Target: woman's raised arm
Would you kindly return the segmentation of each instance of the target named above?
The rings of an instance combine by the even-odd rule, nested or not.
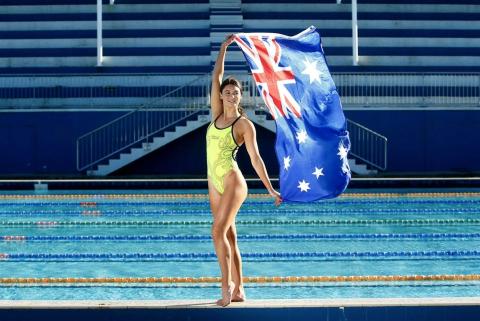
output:
[[[220,98],[220,86],[223,79],[224,69],[224,64],[227,47],[234,41],[234,36],[230,34],[222,44],[220,48],[216,62],[214,68],[212,76],[211,90],[211,94],[210,101],[211,99],[212,116],[212,120],[216,119],[223,111],[223,107],[222,102]]]

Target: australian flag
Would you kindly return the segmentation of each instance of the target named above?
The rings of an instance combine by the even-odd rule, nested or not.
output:
[[[307,202],[336,197],[346,189],[351,177],[347,156],[350,146],[350,141],[340,99],[326,62],[319,34],[313,26],[292,37],[271,33],[240,33],[235,35],[235,40],[245,56],[258,89],[276,124],[276,143],[275,147],[280,169],[280,193],[285,201]]]

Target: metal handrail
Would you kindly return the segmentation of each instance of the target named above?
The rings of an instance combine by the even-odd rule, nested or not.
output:
[[[153,99],[149,103],[139,106],[134,110],[111,121],[81,136],[77,140],[77,170],[82,171],[91,167],[143,141],[148,142],[151,137],[156,134],[187,119],[201,110],[205,109],[208,104],[209,96],[206,91],[209,87],[205,82],[211,78],[208,73],[173,90],[158,98]],[[178,94],[186,102],[182,107],[174,108],[159,108],[158,105]],[[183,91],[187,90],[197,82],[200,84],[200,92],[193,93],[189,92],[185,96]],[[204,102],[200,104],[198,102],[200,98]]]
[[[155,98],[147,103],[136,107],[136,109],[109,122],[79,137],[77,140],[89,135],[104,128],[109,126],[114,123],[118,122],[124,118],[144,108],[148,108],[153,105],[172,94],[177,92],[190,85],[196,82],[200,79],[202,79],[210,75],[203,75],[193,80],[182,86],[176,88],[166,93],[159,97]]]
[[[129,143],[124,145],[120,148],[109,153],[82,167],[77,170],[82,171],[109,158],[128,148],[129,148],[143,141],[144,141],[153,136],[157,133],[161,132],[170,127],[182,122],[183,121],[189,119],[192,115],[200,112],[201,111],[195,110],[184,116],[185,117],[178,118],[174,121],[166,124],[162,127],[139,138]],[[77,140],[77,156],[80,147]]]
[[[447,107],[455,106],[468,107],[480,107],[480,73],[436,72],[422,72],[400,73],[396,72],[360,73],[339,72],[332,75],[344,106],[351,107]]]
[[[351,148],[349,153],[353,156],[361,160],[367,164],[382,171],[386,170],[387,166],[387,147],[388,139],[384,136],[356,122],[347,119],[347,130],[349,131],[351,143]]]
[[[480,107],[480,73],[435,73],[431,72],[393,73],[380,72],[374,73],[357,73],[339,72],[332,75],[345,108],[382,107],[390,108],[395,107],[445,107],[450,108],[463,107],[476,108]],[[171,89],[164,85],[172,82],[168,80],[174,77],[176,85],[181,86],[186,82],[186,77],[190,81],[191,77],[184,75],[180,77],[158,74],[155,79],[155,84],[145,84],[143,80],[118,76],[118,78],[97,82],[93,77],[103,77],[91,75],[77,75],[82,78],[77,87],[75,80],[63,80],[65,76],[53,75],[44,75],[32,77],[14,77],[10,75],[0,75],[0,108],[17,108],[23,105],[30,109],[36,107],[45,108],[48,101],[48,107],[61,107],[65,105],[65,99],[73,99],[76,107],[92,107],[98,105],[130,108],[131,104],[138,106],[145,101],[152,103],[152,96],[161,97],[174,94],[166,91]],[[246,74],[237,76],[245,83],[245,91],[250,95],[244,95],[244,105],[255,104],[260,101],[250,75]],[[85,82],[85,77],[92,77],[92,81]],[[130,88],[136,88],[133,96]],[[99,84],[91,87],[92,82]]]
[[[374,168],[384,171],[387,167],[387,147],[388,139],[384,136],[353,121],[346,119],[347,125],[347,129],[350,135],[351,147],[349,154]],[[261,119],[260,124],[273,131],[275,127],[265,126],[265,119]],[[262,111],[262,116],[270,113],[262,107],[256,109]],[[257,116],[255,112],[249,114],[255,122]],[[268,121],[273,122],[273,119]]]

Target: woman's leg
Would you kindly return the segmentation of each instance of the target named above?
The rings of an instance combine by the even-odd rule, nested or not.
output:
[[[216,212],[214,212],[214,220],[212,228],[212,236],[222,276],[222,298],[217,304],[224,306],[230,303],[233,293],[229,293],[232,284],[232,268],[231,264],[232,260],[232,249],[227,237],[227,233],[234,221],[236,215],[246,197],[247,191],[246,184],[240,172],[233,171],[226,175],[224,182],[225,189],[219,200]]]
[[[235,223],[233,223],[227,233],[227,238],[229,242],[232,252],[232,258],[231,265],[232,277],[234,284],[235,282],[235,287],[232,300],[234,302],[243,302],[245,299],[243,284],[243,279],[242,264],[240,252],[237,241],[237,233]]]

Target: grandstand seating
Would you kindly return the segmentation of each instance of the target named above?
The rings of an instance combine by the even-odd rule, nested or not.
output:
[[[95,0],[1,0],[0,5],[0,74],[9,76],[0,78],[0,108],[23,107],[133,107],[152,97],[157,97],[171,86],[180,85],[211,71],[219,46],[225,34],[233,32],[275,32],[293,35],[311,25],[316,26],[321,33],[327,58],[333,72],[420,71],[480,71],[480,5],[477,0],[446,1],[442,0],[395,1],[391,0],[361,0],[358,6],[360,64],[352,67],[352,51],[350,1],[344,0],[338,5],[335,0],[305,0],[301,1],[273,0],[230,0],[226,1],[188,0],[173,1],[153,0],[116,0],[114,6],[104,0],[104,65],[96,68],[96,11]],[[244,59],[240,51],[233,46],[227,58],[227,72],[246,72]],[[184,73],[184,77],[170,76]],[[20,77],[27,74],[33,77]]]
[[[96,68],[96,10],[95,1],[79,1],[72,5],[65,1],[40,1],[46,5],[30,5],[35,1],[17,1],[14,6],[0,6],[0,47],[0,72],[17,74],[56,73],[159,73],[163,72],[204,73],[209,72],[210,58],[210,17],[208,1],[179,1],[174,4],[167,1],[122,1],[112,6],[106,5],[103,12],[104,62],[102,68]],[[22,6],[17,3],[29,5]]]
[[[464,107],[477,108],[479,94],[478,75],[470,72],[480,72],[480,4],[478,0],[358,0],[359,66],[352,66],[352,41],[350,0],[305,0],[115,0],[114,6],[103,0],[103,66],[96,66],[96,0],[0,0],[0,108],[20,113],[25,109],[58,109],[33,119],[38,123],[63,109],[82,120],[69,122],[70,115],[59,118],[76,128],[75,137],[65,136],[60,148],[68,150],[79,134],[91,131],[103,124],[87,122],[89,116],[78,115],[89,109],[100,109],[104,114],[102,121],[109,121],[141,106],[155,102],[158,98],[185,84],[191,84],[170,95],[163,105],[154,103],[153,107],[176,107],[174,111],[153,110],[152,114],[165,114],[166,119],[183,107],[179,103],[191,94],[201,108],[208,102],[208,80],[204,75],[210,72],[221,42],[226,34],[238,32],[273,32],[293,35],[314,24],[321,34],[325,52],[344,104],[352,108],[368,106],[385,107],[400,106],[411,101],[419,108],[429,107],[429,102],[439,98],[441,108],[452,108],[441,97],[458,96],[457,105],[465,103]],[[247,71],[244,58],[238,48],[231,46],[226,61],[227,73],[241,74]],[[424,76],[423,72],[459,72],[466,72],[444,80],[442,74]],[[45,134],[27,121],[25,135]],[[420,72],[412,77],[395,74],[391,77],[381,72]],[[246,89],[244,102],[257,90],[250,84]],[[362,86],[371,73],[375,76],[367,79],[377,86],[374,90]],[[252,77],[238,75],[241,80]],[[39,151],[50,144],[42,144]],[[182,119],[186,122],[196,119]],[[72,152],[67,156],[73,159]]]
[[[210,71],[211,67],[210,32],[210,7],[208,1],[119,1],[114,6],[104,5],[103,15],[104,23],[103,34],[104,58],[102,67],[96,67],[96,10],[95,1],[69,1],[51,0],[33,1],[24,0],[12,2],[1,2],[0,11],[0,73],[10,76],[0,78],[0,95],[3,99],[0,108],[71,107],[133,107],[141,104]]]
[[[321,34],[325,51],[333,71],[465,71],[480,70],[479,50],[480,38],[480,2],[473,0],[456,1],[434,0],[406,1],[363,0],[358,3],[359,66],[352,66],[352,53],[350,1],[343,1],[340,6],[331,1],[304,1],[299,2],[265,0],[261,1],[243,0],[244,32],[263,31],[293,34],[309,25],[316,26]],[[274,2],[282,5],[272,6]]]

